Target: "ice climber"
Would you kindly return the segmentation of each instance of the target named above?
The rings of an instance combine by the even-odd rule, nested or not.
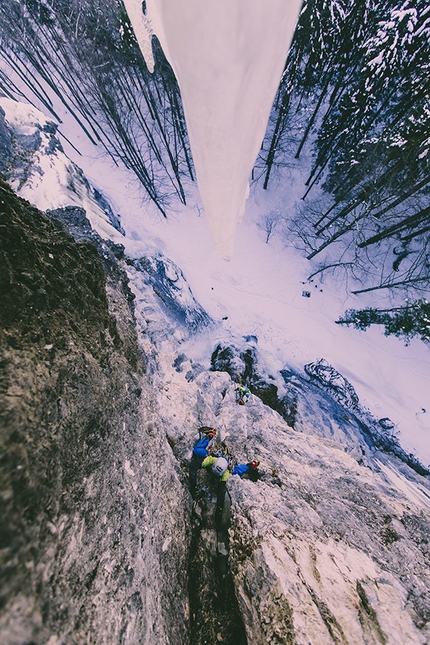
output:
[[[240,385],[236,390],[237,394],[237,403],[241,405],[245,405],[245,404],[249,399],[251,395],[251,393],[248,387]]]
[[[204,427],[199,430],[202,435],[194,447],[193,454],[189,469],[191,494],[195,499],[196,487],[197,473],[200,468],[210,469],[212,473],[218,481],[217,494],[217,505],[215,517],[216,525],[220,524],[224,507],[226,487],[226,483],[231,474],[242,477],[249,473],[252,480],[256,481],[258,478],[258,472],[259,460],[254,460],[246,464],[235,465],[230,473],[228,460],[223,456],[213,455],[209,454],[208,445],[216,434],[216,429]]]
[[[193,499],[195,499],[197,474],[198,470],[202,467],[202,463],[204,459],[208,454],[207,448],[212,439],[216,436],[217,432],[215,428],[205,426],[200,428],[199,427],[200,438],[194,447],[189,469],[190,488]]]

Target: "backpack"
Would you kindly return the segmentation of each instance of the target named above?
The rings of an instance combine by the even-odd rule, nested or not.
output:
[[[210,447],[209,452],[212,456],[219,457],[223,457],[227,460],[228,464],[228,468],[231,473],[235,464],[235,461],[231,452],[228,446],[225,441],[218,441],[211,443]]]

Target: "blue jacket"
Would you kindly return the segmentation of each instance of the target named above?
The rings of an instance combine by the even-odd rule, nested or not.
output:
[[[250,467],[245,464],[240,464],[234,466],[232,474],[235,475],[243,476],[249,469],[249,468]]]
[[[208,453],[207,447],[211,440],[211,438],[206,435],[203,435],[199,440],[194,447],[193,452],[195,454],[200,457],[205,457],[209,454]]]

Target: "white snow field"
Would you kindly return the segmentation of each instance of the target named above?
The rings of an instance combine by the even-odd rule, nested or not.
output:
[[[303,285],[312,266],[296,249],[284,247],[281,239],[273,238],[266,245],[265,234],[256,226],[261,209],[258,191],[250,196],[253,212],[238,229],[235,252],[230,263],[225,263],[214,249],[205,221],[192,206],[172,215],[168,221],[157,218],[145,222],[153,245],[157,239],[163,253],[172,259],[183,271],[197,300],[220,325],[213,330],[187,342],[185,354],[207,366],[215,344],[222,340],[233,342],[239,336],[256,335],[260,352],[265,357],[267,370],[274,373],[288,365],[302,372],[304,364],[323,357],[351,382],[360,398],[360,402],[377,418],[389,417],[394,422],[404,449],[417,455],[426,466],[430,461],[430,351],[421,341],[415,340],[407,347],[398,339],[384,336],[380,327],[361,332],[335,324],[335,320],[349,307],[359,307],[363,304],[358,296],[347,295],[345,286],[328,280],[323,284]],[[126,214],[122,209],[122,224],[129,235],[142,240],[125,241],[128,252],[138,256],[145,245],[141,218],[137,211]],[[303,289],[312,291],[310,299],[302,296]]]
[[[237,223],[241,221],[249,191],[249,178],[264,136],[271,108],[283,69],[301,5],[301,0],[235,0],[220,0],[210,3],[203,3],[199,0],[147,0],[147,21],[142,17],[141,0],[127,0],[125,4],[144,57],[148,58],[150,26],[158,37],[179,83],[200,194],[217,251],[224,259],[231,260]],[[149,68],[153,65],[150,55]]]

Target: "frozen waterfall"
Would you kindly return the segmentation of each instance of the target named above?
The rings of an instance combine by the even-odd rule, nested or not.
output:
[[[151,32],[156,34],[173,68],[180,86],[199,189],[217,251],[227,261],[232,256],[235,230],[243,215],[249,190],[249,177],[263,139],[274,97],[278,86],[301,5],[301,0],[235,0],[221,0],[211,3],[203,3],[199,0],[147,0],[147,15],[143,17],[141,0],[125,0],[127,11],[149,68],[154,68],[150,44]]]

